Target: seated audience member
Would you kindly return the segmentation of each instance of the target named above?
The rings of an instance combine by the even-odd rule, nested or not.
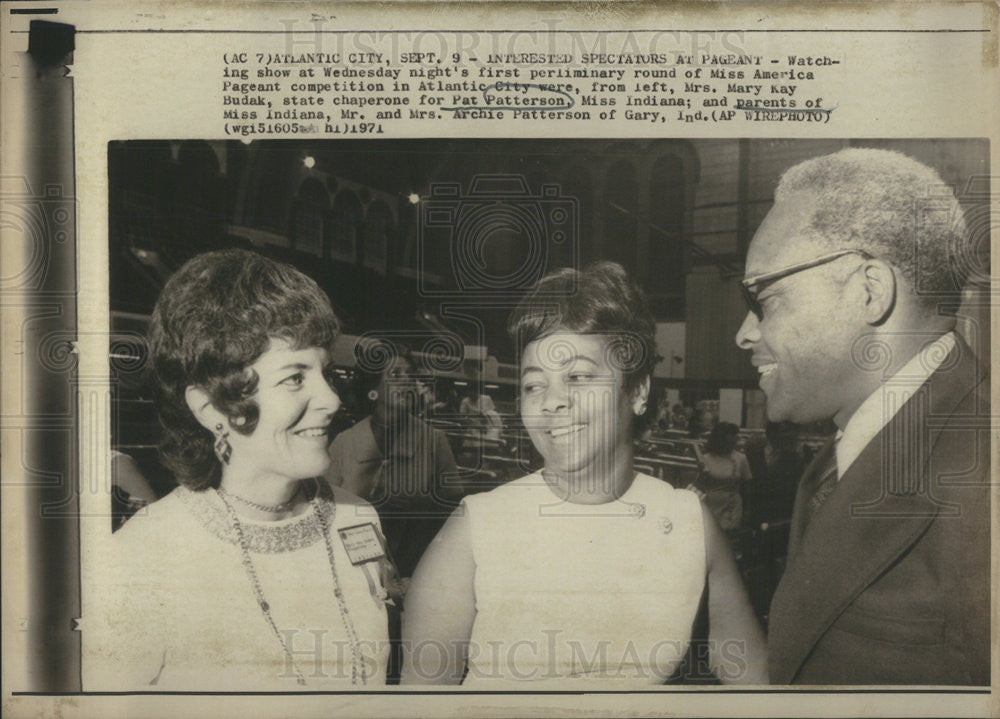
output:
[[[493,400],[488,394],[477,394],[473,389],[467,396],[462,399],[460,406],[460,414],[474,416],[481,422],[480,431],[481,438],[492,442],[502,442],[503,420],[497,409]]]
[[[736,449],[739,436],[739,428],[735,424],[728,422],[719,422],[712,430],[706,443],[705,452],[702,458],[704,467],[697,484],[698,489],[704,493],[704,500],[723,530],[736,530],[742,525],[743,509],[741,491],[743,483],[750,479],[751,475],[746,456]]]

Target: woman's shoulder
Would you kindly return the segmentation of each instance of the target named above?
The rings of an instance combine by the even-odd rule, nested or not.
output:
[[[179,542],[188,545],[201,535],[200,525],[185,499],[185,495],[191,495],[188,499],[195,502],[203,499],[200,494],[182,487],[177,487],[167,495],[139,510],[111,537],[116,553],[121,560],[151,564],[176,558]]]
[[[707,451],[703,453],[701,458],[704,464],[709,464],[716,465],[720,463],[729,463],[731,459],[731,455],[723,455],[711,453]]]
[[[735,469],[736,478],[747,478],[750,474],[750,467],[747,455],[738,449],[733,451],[730,456]]]
[[[701,501],[697,493],[689,489],[675,487],[668,482],[642,473],[638,473],[632,489],[636,495],[642,495],[643,500],[649,502],[653,501],[687,507],[691,509],[697,509],[700,513],[700,505]]]
[[[130,538],[154,532],[163,527],[174,523],[186,514],[185,505],[181,495],[185,493],[194,493],[183,487],[177,487],[163,497],[139,509],[115,534],[115,538]]]

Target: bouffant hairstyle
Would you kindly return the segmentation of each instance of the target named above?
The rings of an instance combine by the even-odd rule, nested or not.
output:
[[[775,194],[776,201],[796,201],[795,196],[804,193],[818,198],[808,227],[813,239],[833,249],[859,248],[896,266],[916,292],[920,303],[928,309],[935,309],[941,297],[955,295],[967,281],[970,265],[975,265],[962,209],[954,194],[935,170],[899,152],[865,148],[851,148],[803,162],[791,168],[782,176]]]
[[[508,319],[507,330],[519,353],[529,344],[560,331],[606,335],[609,364],[622,371],[625,390],[631,394],[651,375],[659,357],[656,352],[655,323],[644,292],[619,263],[600,261],[580,270],[565,267],[544,276],[519,303]],[[656,413],[654,392],[650,392],[646,412],[636,418],[636,427],[641,431]]]
[[[717,456],[726,456],[733,448],[739,434],[739,427],[733,423],[723,421],[717,423],[711,431],[705,445],[705,451],[709,454]]]
[[[327,297],[314,281],[295,268],[246,250],[226,250],[198,255],[183,265],[166,283],[153,310],[149,332],[158,411],[163,434],[159,447],[165,464],[174,474],[179,483],[195,491],[217,486],[222,470],[213,453],[214,435],[199,424],[184,398],[189,385],[205,389],[214,407],[229,418],[233,430],[245,435],[253,434],[260,412],[253,398],[260,378],[249,367],[268,349],[272,338],[285,340],[294,348],[320,347],[330,351],[341,329]]]

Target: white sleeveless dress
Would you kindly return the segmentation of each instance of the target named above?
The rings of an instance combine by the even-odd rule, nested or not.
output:
[[[696,495],[640,473],[620,500],[595,506],[563,502],[553,494],[539,472],[486,492],[464,498],[470,524],[475,565],[476,616],[470,640],[466,686],[491,681],[568,682],[574,680],[605,680],[629,686],[660,684],[672,674],[686,654],[706,578],[705,540],[701,506]]]

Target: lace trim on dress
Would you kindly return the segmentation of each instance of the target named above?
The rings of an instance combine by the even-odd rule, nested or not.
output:
[[[241,521],[245,543],[251,552],[261,554],[274,554],[300,550],[323,540],[322,524],[316,520],[315,511],[309,511],[297,517],[273,522],[255,522],[248,520]],[[223,541],[239,547],[239,539],[229,515],[213,489],[196,492],[180,486],[176,491],[179,499],[208,531]],[[332,494],[321,489],[316,506],[328,524],[333,516]]]

